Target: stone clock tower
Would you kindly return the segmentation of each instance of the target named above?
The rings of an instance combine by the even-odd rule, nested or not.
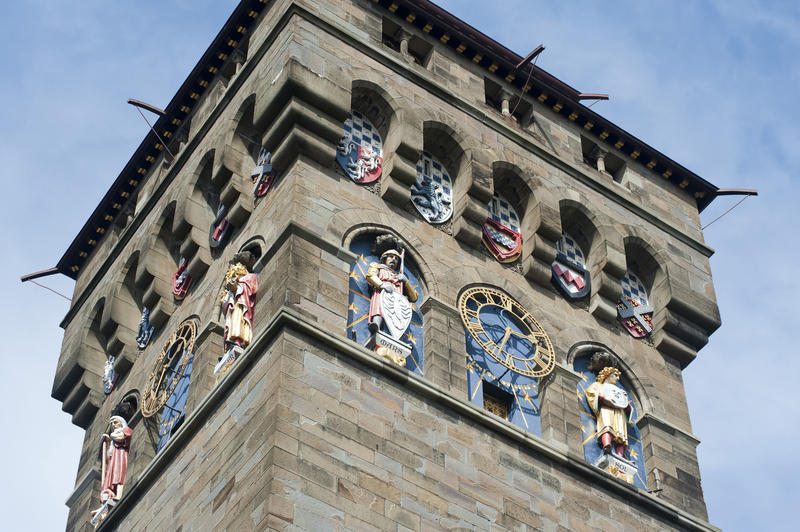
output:
[[[586,96],[426,0],[242,0],[59,262],[59,271],[77,280],[52,393],[86,433],[66,527],[77,530],[450,529],[714,529],[707,517],[681,374],[720,323],[699,216],[719,189],[583,105]]]

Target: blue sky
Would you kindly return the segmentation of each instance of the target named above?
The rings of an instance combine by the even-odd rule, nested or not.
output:
[[[611,99],[592,108],[717,186],[756,188],[761,192],[705,231],[706,242],[717,251],[711,261],[723,325],[684,373],[694,432],[702,441],[699,451],[703,485],[712,523],[726,530],[791,529],[792,509],[799,503],[797,449],[800,431],[794,420],[797,364],[792,333],[798,322],[796,311],[799,213],[795,202],[800,188],[790,169],[800,167],[800,133],[793,93],[800,84],[800,4],[793,2],[706,1],[702,2],[565,2],[442,0],[439,4],[523,56],[541,42],[547,47],[536,64],[581,91],[610,93]],[[66,521],[65,500],[73,488],[82,433],[49,395],[63,331],[57,326],[68,308],[66,300],[31,284],[20,284],[19,275],[54,266],[148,130],[126,99],[132,97],[164,107],[236,5],[232,0],[112,2],[35,0],[7,6],[0,24],[4,81],[0,86],[0,174],[6,199],[0,220],[5,242],[0,278],[7,303],[0,310],[4,347],[1,352],[6,384],[0,392],[2,425],[6,436],[0,439],[3,479],[0,488],[1,519],[7,529],[62,530]],[[706,224],[733,204],[737,198],[719,198],[701,215]],[[40,281],[71,296],[72,282],[60,275]]]

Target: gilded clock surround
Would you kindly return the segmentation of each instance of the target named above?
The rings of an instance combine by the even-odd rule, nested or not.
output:
[[[553,346],[548,336],[536,319],[519,303],[507,295],[495,289],[487,287],[474,287],[463,292],[459,299],[458,306],[460,315],[465,328],[484,351],[500,364],[512,371],[533,378],[540,378],[549,374],[555,368],[555,355]],[[481,310],[493,306],[508,312],[518,324],[523,325],[530,333],[524,336],[535,348],[529,356],[524,358],[505,351],[504,347],[511,334],[520,336],[508,327],[498,345],[487,332],[480,318]]]
[[[165,344],[155,361],[142,397],[142,415],[147,418],[151,417],[160,411],[176,388],[193,353],[197,330],[197,326],[194,320],[190,319],[181,323]],[[173,368],[172,360],[173,356],[182,356],[177,366]],[[172,370],[172,375],[167,374]]]

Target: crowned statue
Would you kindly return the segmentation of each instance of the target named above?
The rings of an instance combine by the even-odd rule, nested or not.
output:
[[[253,318],[258,286],[258,276],[250,271],[256,259],[250,251],[245,251],[236,254],[230,262],[230,266],[225,276],[220,296],[221,310],[225,317],[223,337],[223,355],[214,369],[214,374],[217,380],[221,379],[251,342],[253,334]]]

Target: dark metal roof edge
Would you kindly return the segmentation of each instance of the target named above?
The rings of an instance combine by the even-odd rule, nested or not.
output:
[[[103,214],[111,210],[111,206],[127,181],[138,175],[135,171],[155,142],[159,140],[153,131],[149,130],[136,150],[101,200],[59,261],[56,267],[59,272],[73,279],[77,279],[77,273],[71,270],[72,263],[79,262],[76,257],[83,249],[86,243],[95,233],[98,226],[107,224],[99,224],[97,220],[102,220]],[[268,8],[257,0],[242,0],[235,9],[179,88],[164,110],[165,114],[153,124],[153,130],[162,131],[170,126],[181,106],[189,97],[212,58],[217,54],[225,41],[247,15],[250,9],[258,5]],[[91,254],[95,249],[91,249],[86,252]],[[251,18],[251,23],[257,19]],[[103,236],[98,234],[98,240]]]
[[[692,180],[697,187],[706,193],[704,197],[695,199],[700,213],[714,198],[719,188],[703,178],[627,131],[583,105],[578,98],[580,92],[542,69],[531,64],[523,65],[520,70],[531,74],[531,79],[539,81],[554,93],[568,101],[573,106],[577,106],[582,114],[589,117],[611,133],[626,139],[626,143],[635,144],[657,156],[665,163]],[[509,69],[513,69],[524,58],[429,0],[395,0],[399,4],[404,4],[407,8],[421,12],[444,26],[459,31],[461,36],[471,40],[477,45],[498,56],[497,60],[504,61]]]

